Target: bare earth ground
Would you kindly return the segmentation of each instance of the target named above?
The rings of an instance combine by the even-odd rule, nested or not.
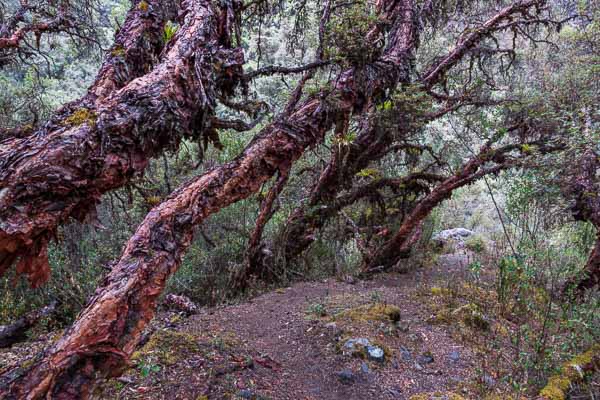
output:
[[[414,395],[429,393],[420,399],[454,400],[460,398],[479,399],[482,385],[494,385],[494,379],[481,370],[481,357],[473,345],[456,333],[451,324],[436,323],[433,304],[435,297],[433,288],[447,287],[449,282],[458,285],[466,280],[469,255],[459,253],[440,256],[435,265],[403,274],[388,274],[377,276],[373,281],[362,281],[351,284],[332,280],[301,283],[264,294],[242,304],[203,309],[189,318],[173,312],[160,312],[152,323],[153,328],[148,341],[133,357],[133,366],[123,376],[104,383],[95,397],[101,399],[186,399],[195,400],[218,399],[324,399],[328,400],[377,399],[409,399]],[[385,362],[372,361],[365,352],[354,354],[342,351],[348,338],[367,338],[373,344],[385,350]],[[5,366],[42,347],[50,341],[49,336],[35,342],[13,347],[0,353],[0,372]],[[396,323],[386,313],[396,307],[400,310],[400,321]]]
[[[248,398],[265,399],[407,399],[415,394],[433,392],[447,393],[454,392],[468,398],[470,382],[475,379],[473,371],[476,364],[471,350],[453,338],[446,326],[430,323],[431,313],[418,291],[424,291],[422,282],[440,278],[453,279],[464,274],[465,257],[460,255],[442,256],[439,263],[425,272],[381,275],[372,280],[349,284],[331,280],[302,283],[259,296],[243,304],[201,310],[199,314],[173,324],[171,313],[160,314],[163,325],[174,325],[173,330],[186,334],[193,341],[203,343],[200,350],[186,351],[169,367],[158,367],[142,380],[139,366],[115,384],[108,384],[101,398],[194,399]],[[386,350],[386,360],[382,363],[343,353],[341,349],[346,339],[364,337]],[[376,304],[399,307],[402,321],[397,325],[384,316],[345,318],[344,310],[366,310]],[[160,365],[160,357],[152,358],[153,346],[149,346],[149,364]],[[161,345],[173,348],[167,343]]]

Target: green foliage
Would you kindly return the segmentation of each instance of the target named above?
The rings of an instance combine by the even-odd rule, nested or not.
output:
[[[423,118],[433,111],[433,100],[420,84],[409,84],[403,85],[393,92],[390,98],[377,105],[378,124],[385,129],[393,129],[402,132],[414,131],[423,127],[425,123]]]
[[[381,172],[376,169],[372,168],[365,168],[356,173],[356,176],[362,178],[367,178],[376,179],[381,177]]]
[[[138,368],[140,372],[141,377],[144,378],[148,377],[151,373],[156,373],[160,372],[161,368],[160,365],[154,364],[149,364],[142,361],[138,364]]]
[[[165,44],[169,42],[175,35],[179,28],[178,24],[171,21],[167,21],[164,26],[163,31],[163,41]]]
[[[308,306],[307,311],[308,314],[311,314],[317,317],[323,317],[327,315],[327,311],[325,305],[321,303],[313,303]]]
[[[327,57],[334,60],[351,65],[364,65],[372,61],[380,54],[381,50],[378,46],[373,45],[374,40],[368,36],[375,26],[377,19],[371,4],[364,1],[359,1],[346,8],[343,8],[341,13],[334,15],[327,26],[326,43],[327,53]]]
[[[473,235],[466,239],[465,243],[465,247],[475,253],[481,253],[485,251],[486,249],[486,244],[484,238],[483,238],[479,235]]]

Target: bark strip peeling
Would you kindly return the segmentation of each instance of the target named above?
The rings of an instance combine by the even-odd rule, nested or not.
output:
[[[311,192],[307,204],[297,207],[289,218],[279,240],[284,243],[284,258],[288,263],[300,255],[316,240],[318,231],[338,212],[335,203],[336,195],[351,186],[353,177],[362,169],[382,158],[397,139],[409,134],[409,120],[397,127],[398,132],[393,132],[389,129],[378,129],[374,123],[366,121],[365,125],[346,153],[341,154],[333,150],[329,164],[323,171]],[[459,63],[472,49],[490,36],[494,32],[508,28],[505,23],[520,15],[526,20],[533,18],[529,13],[533,7],[541,7],[545,2],[538,0],[527,0],[515,3],[503,8],[478,27],[466,31],[465,35],[460,37],[453,49],[440,57],[440,61],[430,67],[419,82],[425,87],[431,87],[443,81],[446,73]],[[414,48],[406,48],[406,55],[417,51],[418,32],[414,30],[412,42]],[[414,54],[404,60],[404,69],[409,72]],[[410,83],[408,74],[404,78],[403,83]]]
[[[66,107],[51,121],[39,131],[28,137],[8,139],[0,143],[0,276],[17,260],[16,272],[26,274],[32,286],[38,286],[46,281],[50,273],[47,258],[47,245],[57,226],[70,217],[82,219],[89,214],[103,193],[122,186],[134,176],[143,172],[150,158],[178,146],[182,138],[198,138],[202,135],[214,110],[218,91],[230,93],[232,84],[241,74],[243,55],[240,49],[230,49],[228,30],[232,13],[226,8],[218,8],[207,1],[184,0],[182,4],[181,27],[162,52],[162,61],[148,74],[132,79],[149,68],[153,57],[148,57],[149,53],[156,54],[156,46],[144,47],[142,38],[157,28],[162,32],[162,17],[152,17],[154,11],[162,15],[160,2],[148,3],[130,13],[130,19],[96,81],[85,98],[80,102]],[[138,56],[148,60],[148,66],[136,63]],[[125,59],[123,64],[116,62],[121,56]],[[133,64],[127,62],[130,56]]]
[[[26,369],[15,368],[0,376],[0,398],[14,399],[18,398],[39,399],[47,396],[65,399],[88,398],[98,376],[112,376],[120,373],[139,340],[143,329],[153,316],[157,299],[164,288],[167,278],[178,269],[182,255],[192,240],[194,228],[213,213],[254,193],[276,173],[288,170],[307,148],[323,140],[324,135],[342,115],[347,116],[363,101],[366,89],[355,84],[354,69],[349,69],[334,80],[334,89],[309,97],[287,112],[285,120],[278,120],[262,130],[239,157],[187,183],[149,213],[127,245],[121,257],[94,296],[70,329],[39,361]],[[397,69],[402,58],[402,44],[406,37],[401,21],[411,21],[412,5],[409,1],[389,3],[384,10],[391,24],[391,44],[377,66],[378,76],[367,85],[370,93],[391,87],[397,82],[399,73]]]

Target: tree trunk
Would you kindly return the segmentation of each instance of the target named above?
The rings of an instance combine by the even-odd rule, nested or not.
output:
[[[287,170],[306,148],[319,142],[341,114],[347,116],[362,100],[367,92],[373,96],[396,83],[398,74],[397,67],[402,57],[403,44],[411,40],[413,10],[409,3],[398,2],[385,11],[392,23],[391,44],[379,64],[380,74],[367,84],[368,91],[353,80],[354,69],[347,70],[338,77],[332,91],[319,93],[304,100],[287,113],[285,121],[277,120],[261,132],[235,160],[190,181],[150,212],[127,244],[121,257],[89,303],[66,333],[41,360],[25,370],[13,369],[0,377],[0,397],[38,399],[48,395],[68,399],[87,398],[98,376],[113,376],[121,372],[139,340],[143,329],[153,316],[157,298],[164,288],[167,278],[176,271],[182,255],[191,242],[194,230],[205,218],[232,203],[245,198],[255,192],[279,170]],[[408,33],[404,28],[405,21],[410,21]]]
[[[394,132],[390,129],[376,127],[376,116],[372,115],[365,120],[365,125],[356,139],[343,154],[334,148],[329,163],[322,173],[312,190],[307,204],[297,207],[290,216],[279,240],[283,245],[283,254],[286,262],[292,261],[308,248],[316,239],[316,233],[336,214],[332,203],[339,192],[351,186],[354,177],[358,172],[386,155],[391,145],[410,132],[410,120],[400,115],[400,124],[394,128],[401,132]],[[455,47],[439,59],[437,63],[429,67],[419,83],[429,88],[443,80],[446,73],[466,56],[469,51],[495,31],[502,28],[502,24],[514,16],[544,2],[536,0],[527,0],[510,5],[501,10],[476,29],[468,30],[466,34],[459,39]],[[406,47],[402,68],[405,72],[401,78],[401,83],[409,83],[414,55],[412,54],[418,41],[418,32],[414,31],[413,47]],[[427,122],[427,116],[422,122]]]
[[[20,318],[12,324],[5,326],[0,326],[0,348],[8,347],[21,341],[26,340],[27,336],[26,335],[27,331],[37,324],[41,319],[54,313],[57,304],[54,302],[49,305],[38,310],[31,312]]]
[[[0,144],[0,275],[18,259],[17,272],[27,274],[32,285],[37,286],[46,281],[50,273],[46,252],[48,240],[53,236],[57,226],[71,217],[82,219],[92,211],[103,193],[122,186],[145,169],[149,159],[168,149],[175,149],[184,137],[198,138],[211,129],[208,121],[213,112],[218,91],[229,92],[240,74],[243,57],[240,49],[230,50],[226,28],[231,11],[217,9],[207,1],[184,0],[183,25],[162,51],[162,61],[150,73],[133,79],[151,68],[159,52],[157,32],[162,33],[162,22],[165,18],[160,1],[139,3],[130,13],[128,20],[93,86],[82,100],[65,107],[37,133],[22,139],[9,139]]]
[[[422,199],[405,219],[393,237],[380,246],[370,259],[364,260],[362,268],[362,276],[368,276],[378,272],[385,271],[392,267],[404,256],[410,253],[411,247],[418,238],[420,226],[433,209],[449,198],[456,189],[472,183],[486,175],[496,173],[519,164],[517,161],[506,158],[505,155],[513,151],[520,151],[520,145],[507,145],[498,149],[492,149],[489,142],[454,175],[440,183],[426,196]],[[482,166],[492,162],[497,164],[486,168]]]

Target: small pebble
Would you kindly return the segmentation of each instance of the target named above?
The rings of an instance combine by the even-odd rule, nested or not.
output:
[[[254,396],[253,392],[249,390],[245,389],[244,390],[240,390],[239,394],[238,392],[239,397],[243,398],[244,399],[252,399]]]
[[[385,357],[384,350],[376,346],[367,346],[366,348],[370,359],[375,361],[382,362],[384,361]]]
[[[450,360],[454,362],[458,362],[460,358],[460,355],[458,351],[452,351],[449,355]]]
[[[361,371],[364,373],[369,373],[370,371],[369,367],[368,367],[367,363],[363,362],[362,361],[361,367]]]
[[[434,362],[434,359],[431,353],[430,352],[426,352],[417,358],[418,362],[422,364],[429,364]]]
[[[401,356],[404,361],[410,361],[412,358],[410,351],[405,347],[401,345],[400,350]]]
[[[353,383],[355,379],[354,373],[352,371],[348,370],[343,370],[337,373],[338,380],[339,379],[342,383],[348,384]]]

